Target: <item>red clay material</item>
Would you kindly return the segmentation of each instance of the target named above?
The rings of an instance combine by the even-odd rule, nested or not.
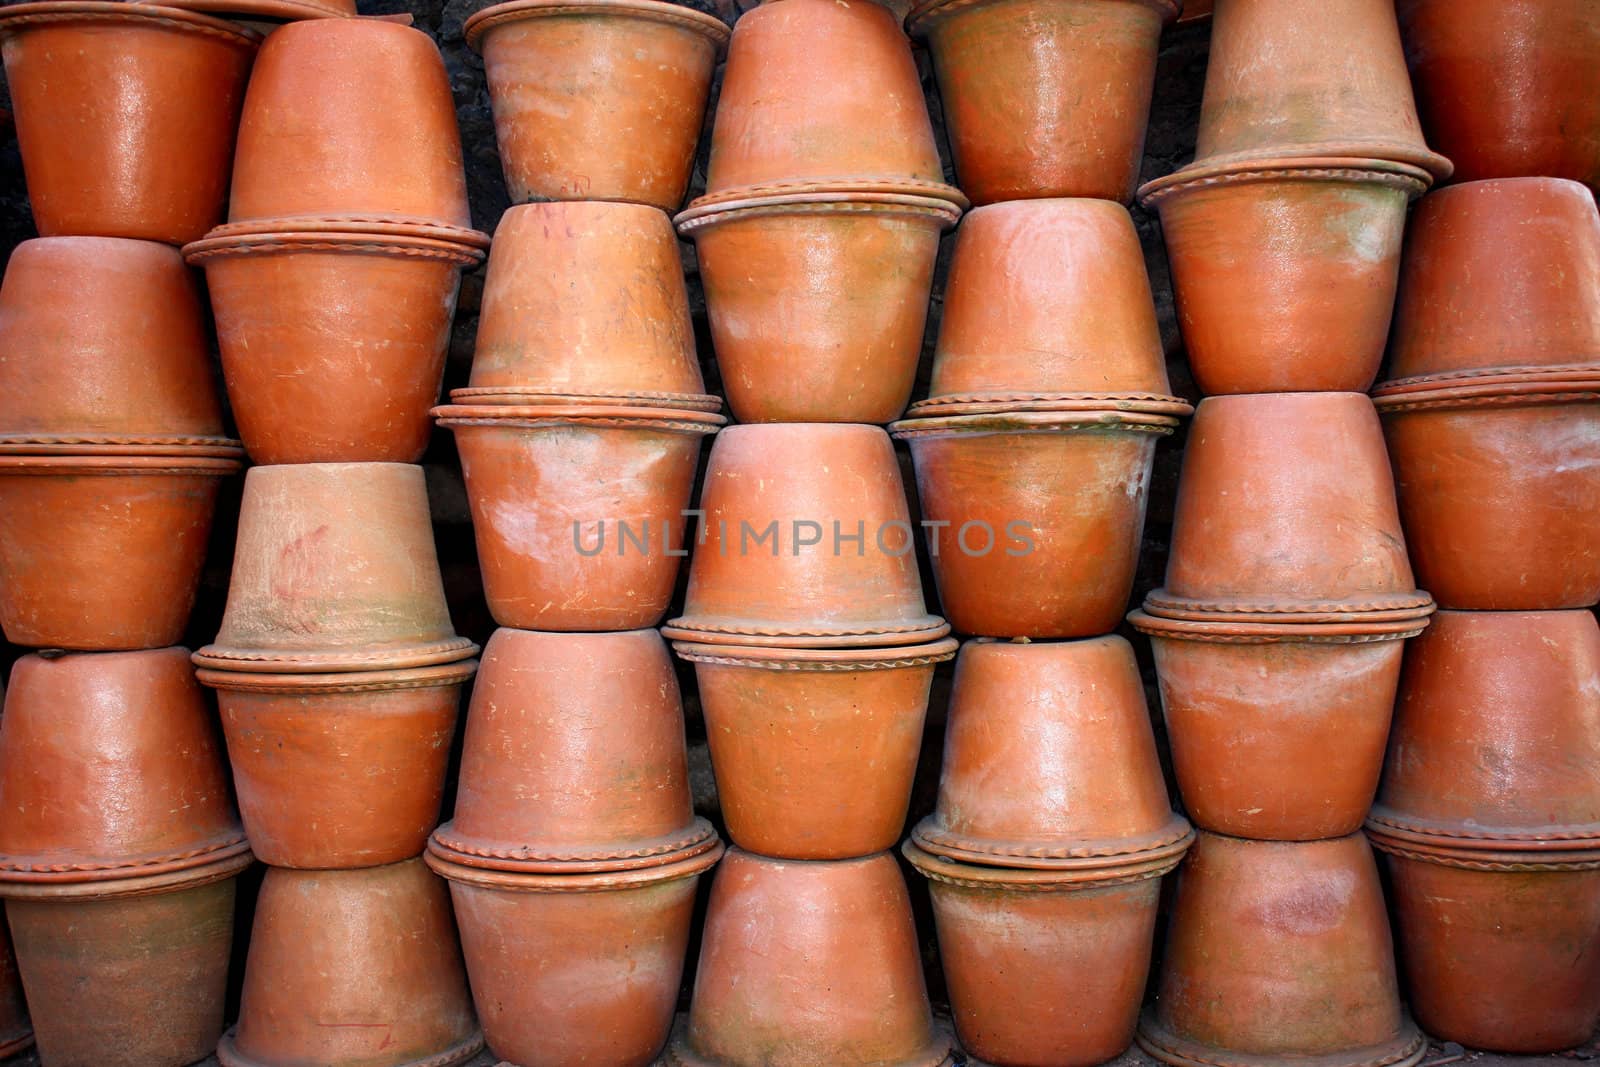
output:
[[[0,1056],[10,1057],[33,1046],[34,1040],[31,1022],[28,1016],[23,989],[8,925],[0,921]],[[4,913],[0,912],[1,921]]]

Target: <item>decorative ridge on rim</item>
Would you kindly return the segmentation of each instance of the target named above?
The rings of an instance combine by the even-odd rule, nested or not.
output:
[[[1017,410],[986,413],[953,414],[900,420],[888,425],[888,433],[898,441],[929,437],[1022,431],[1055,432],[1091,432],[1107,430],[1165,436],[1174,433],[1180,423],[1179,416],[1144,413],[1124,410]]]
[[[203,887],[235,876],[253,863],[255,859],[247,844],[235,851],[220,852],[205,863],[176,869],[158,871],[139,869],[126,869],[117,876],[73,881],[32,881],[0,880],[0,898],[46,901],[127,899]]]
[[[396,691],[447,687],[462,684],[479,670],[478,659],[468,659],[435,666],[363,672],[288,674],[270,674],[247,671],[198,668],[195,676],[201,684],[211,688],[234,692],[298,695]]]
[[[812,198],[833,197],[878,202],[868,198],[881,197],[885,203],[892,203],[894,198],[934,201],[959,214],[971,207],[970,200],[955,186],[944,182],[909,177],[891,178],[847,175],[823,179],[809,179],[740,186],[705,194],[692,201],[673,221],[681,226],[685,218],[732,205],[773,201],[798,204]]]
[[[926,197],[884,194],[816,193],[760,198],[699,207],[692,206],[675,217],[673,221],[680,237],[690,237],[698,231],[741,218],[773,216],[860,214],[934,219],[944,231],[954,227],[960,218],[961,210],[947,202]]]
[[[485,1042],[480,1030],[474,1030],[472,1035],[443,1052],[420,1059],[407,1060],[401,1067],[456,1067],[472,1059],[484,1048]],[[275,1067],[270,1064],[239,1054],[236,1045],[236,1026],[226,1031],[219,1040],[216,1055],[219,1062],[224,1067]]]
[[[1111,410],[1182,416],[1192,414],[1195,408],[1188,400],[1174,395],[1147,392],[1094,393],[996,392],[943,393],[911,404],[903,421],[924,417],[967,414],[997,414],[1015,411],[1094,411]]]
[[[95,475],[155,474],[211,476],[222,477],[235,473],[242,468],[241,458],[233,453],[223,456],[206,454],[205,450],[165,452],[157,447],[147,454],[85,448],[68,451],[52,449],[32,449],[22,452],[0,449],[0,468],[11,474],[47,474],[68,471],[78,476]]]
[[[82,883],[182,871],[209,864],[250,851],[243,829],[236,826],[233,831],[196,848],[128,861],[80,862],[33,862],[37,857],[0,856],[0,883]]]
[[[732,35],[728,25],[714,16],[675,4],[648,0],[511,0],[478,11],[467,19],[464,25],[464,38],[473,51],[479,51],[483,36],[489,30],[502,24],[537,17],[560,15],[603,15],[636,17],[675,25],[698,32],[710,39],[720,55]]]
[[[483,386],[454,389],[449,393],[452,403],[463,406],[482,405],[501,406],[573,406],[662,408],[720,413],[723,401],[718,395],[668,392],[639,391],[604,393],[561,393],[531,387],[509,386]]]
[[[33,25],[82,21],[132,21],[161,23],[186,32],[194,32],[257,48],[263,39],[261,34],[244,26],[197,12],[157,4],[129,3],[112,0],[47,0],[0,8],[0,38],[11,36],[20,28]]]
[[[239,649],[213,644],[205,646],[190,656],[196,667],[213,668],[238,673],[299,674],[366,672],[383,669],[393,670],[449,664],[476,657],[480,647],[461,636],[444,640],[387,649],[334,652],[307,650],[292,651],[257,649]]]
[[[1136,610],[1127,614],[1127,620],[1141,633],[1177,640],[1229,644],[1307,643],[1318,644],[1355,644],[1402,640],[1418,636],[1432,620],[1426,617],[1388,621],[1378,620],[1329,623],[1307,622],[1255,622],[1220,619],[1215,621],[1167,619]]]
[[[210,14],[240,18],[281,18],[293,20],[324,19],[344,19],[358,17],[351,13],[307,0],[169,0],[164,6]],[[146,0],[128,0],[143,4]]]
[[[1147,183],[1136,192],[1139,202],[1147,208],[1174,194],[1202,187],[1288,180],[1304,181],[1353,182],[1389,185],[1407,191],[1411,199],[1419,197],[1433,184],[1434,178],[1425,168],[1401,162],[1349,155],[1317,155],[1300,158],[1271,156],[1232,160],[1216,159],[1194,162],[1171,174]]]
[[[911,9],[904,21],[908,34],[919,34],[921,29],[936,19],[966,8],[991,3],[995,0],[923,0]],[[1154,9],[1162,16],[1164,25],[1178,17],[1182,5],[1180,0],[1129,0]]]
[[[440,426],[512,426],[531,427],[550,424],[667,430],[698,434],[714,434],[727,423],[727,418],[717,413],[691,410],[620,406],[610,407],[577,404],[557,405],[450,405],[434,407],[430,412]]]
[[[1188,849],[1196,835],[1187,819],[1175,812],[1160,830],[1124,838],[1062,843],[1046,843],[992,839],[954,833],[941,826],[937,812],[918,822],[909,840],[925,852],[967,865],[1005,867],[1022,867],[1045,870],[1118,868],[1141,862],[1179,856]]]
[[[1454,825],[1413,818],[1379,804],[1374,806],[1365,824],[1369,833],[1432,848],[1467,851],[1535,852],[1600,851],[1600,825],[1499,829],[1463,824]]]
[[[1590,366],[1579,372],[1562,369],[1494,372],[1468,376],[1421,376],[1382,384],[1374,391],[1373,401],[1380,414],[1387,415],[1412,411],[1494,407],[1519,407],[1587,403],[1600,399],[1600,367]]]
[[[1180,1067],[1282,1067],[1287,1062],[1299,1067],[1411,1067],[1421,1062],[1428,1050],[1428,1041],[1408,1015],[1403,1016],[1400,1031],[1391,1041],[1372,1047],[1318,1055],[1260,1055],[1213,1048],[1173,1034],[1158,1022],[1153,1009],[1147,1009],[1140,1019],[1136,1039],[1141,1049],[1162,1062]]]
[[[695,816],[687,827],[675,834],[628,844],[582,848],[499,847],[478,843],[473,838],[457,835],[453,821],[440,826],[430,837],[429,849],[440,858],[457,865],[511,873],[547,874],[584,873],[600,874],[670,865],[690,859],[714,848],[720,842],[709,820]]]
[[[1436,612],[1437,606],[1430,594],[1420,590],[1374,597],[1363,601],[1261,601],[1245,599],[1215,600],[1174,596],[1163,587],[1147,595],[1141,610],[1153,617],[1184,621],[1278,622],[1299,624],[1392,621],[1405,621],[1428,617]]]
[[[202,239],[185,246],[182,250],[186,263],[192,266],[216,258],[294,251],[373,254],[418,259],[438,259],[463,267],[474,267],[487,257],[482,249],[461,242],[373,233],[285,232]]]
[[[448,881],[484,888],[515,892],[542,893],[600,892],[643,887],[700,875],[720,861],[726,850],[722,842],[713,835],[708,846],[668,863],[629,869],[587,872],[551,873],[470,866],[439,850],[432,839],[422,857],[429,868]]]
[[[1374,398],[1402,392],[1418,391],[1445,385],[1488,383],[1522,384],[1532,383],[1564,384],[1576,381],[1591,382],[1600,381],[1600,354],[1595,359],[1561,364],[1538,364],[1508,365],[1443,371],[1388,380],[1378,383],[1371,391]]]
[[[1467,848],[1443,844],[1428,844],[1402,837],[1392,837],[1369,825],[1366,835],[1375,850],[1400,858],[1442,867],[1489,873],[1563,873],[1600,870],[1600,848],[1570,851],[1525,851]]]
[[[190,456],[240,460],[244,458],[245,452],[241,441],[221,436],[199,435],[138,435],[75,433],[68,434],[0,433],[0,452],[15,454],[44,454],[61,453],[81,455]]]
[[[923,876],[933,881],[962,888],[1043,893],[1101,889],[1147,881],[1164,876],[1177,868],[1193,840],[1193,832],[1181,845],[1162,854],[1152,853],[1135,862],[1115,866],[1083,867],[1026,868],[980,865],[928,852],[912,839],[902,843],[901,852]]]
[[[1448,158],[1434,152],[1421,142],[1368,140],[1322,142],[1307,144],[1272,145],[1212,155],[1196,160],[1195,164],[1228,166],[1264,161],[1278,162],[1305,159],[1352,159],[1369,161],[1383,167],[1407,167],[1428,172],[1434,181],[1444,181],[1454,174],[1454,165]]]
[[[933,665],[953,659],[959,650],[961,643],[949,637],[924,645],[911,645],[898,648],[852,648],[806,649],[747,647],[678,641],[673,641],[673,650],[678,657],[689,662],[782,671],[831,673],[901,669]]]
[[[950,634],[950,624],[936,616],[926,615],[903,623],[844,629],[765,624],[753,619],[727,623],[684,616],[669,620],[661,629],[662,635],[670,640],[738,648],[773,648],[789,650],[845,648],[869,648],[881,651],[885,648],[927,643]]]
[[[203,241],[234,237],[272,235],[287,233],[320,233],[351,236],[376,235],[428,239],[465,245],[473,248],[488,249],[493,241],[490,235],[472,228],[425,217],[379,214],[322,214],[315,215],[274,216],[228,222],[215,227],[204,236]]]

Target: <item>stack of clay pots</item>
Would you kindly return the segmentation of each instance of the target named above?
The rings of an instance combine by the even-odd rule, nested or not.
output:
[[[1422,633],[1436,607],[1413,576],[1379,414],[1365,393],[1377,375],[1393,312],[1408,202],[1452,169],[1422,141],[1392,2],[1337,0],[1308,6],[1265,0],[1217,0],[1196,162],[1141,189],[1142,200],[1160,211],[1190,364],[1205,393],[1188,438],[1165,584],[1130,619],[1152,642],[1175,771],[1185,808],[1202,832],[1181,873],[1156,1000],[1139,1026],[1140,1046],[1164,1062],[1262,1064],[1305,1058],[1332,1067],[1416,1063],[1427,1050],[1420,1032],[1402,1011],[1391,936],[1373,854],[1361,831],[1378,787],[1406,640]]]

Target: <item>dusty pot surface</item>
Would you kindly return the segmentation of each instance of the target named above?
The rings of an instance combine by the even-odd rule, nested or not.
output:
[[[732,411],[743,422],[889,422],[905,411],[921,350],[941,231],[954,225],[961,210],[947,200],[891,193],[797,193],[692,207],[677,217],[678,231],[695,242],[718,365]],[[746,19],[791,6],[811,6],[815,0],[785,0],[753,10]],[[883,11],[875,4],[859,4],[839,11]]]
[[[199,287],[176,249],[155,242],[89,237],[25,240],[10,256],[0,294],[0,440],[121,442],[129,439],[233,445],[223,437],[222,416],[212,374]]]
[[[1322,1065],[1413,1065],[1426,1055],[1427,1041],[1401,1010],[1387,915],[1371,850],[1362,834],[1308,843],[1259,842],[1201,833],[1180,874],[1156,1002],[1141,1022],[1138,1039],[1143,1050],[1169,1064],[1224,1063],[1266,1067],[1292,1058]]]
[[[1588,0],[1399,0],[1396,6],[1422,120],[1430,141],[1456,164],[1456,176],[1463,181],[1530,175],[1570,178],[1600,187],[1600,76],[1593,59],[1600,50],[1600,14]]]
[[[681,559],[687,555],[685,521],[703,438],[726,422],[720,415],[696,411],[572,404],[522,407],[506,405],[446,406],[435,409],[442,425],[456,433],[489,607],[496,621],[504,626],[557,631],[606,631],[649,627],[660,623],[672,598]]]
[[[950,1062],[948,1039],[934,1030],[907,893],[898,865],[888,853],[838,862],[797,862],[769,859],[736,849],[728,852],[713,883],[687,1030],[669,1046],[665,1061],[673,1067],[814,1067],[818,1064],[869,1063],[892,1067],[942,1067]]]
[[[1176,16],[1179,3],[1169,0],[924,0],[909,15],[911,33],[926,37],[933,59],[959,180],[963,191],[979,204],[1052,196],[1089,197],[1125,202],[1131,198],[1142,157],[1162,27]]]
[[[741,847],[767,856],[806,860],[846,859],[893,847],[903,834],[936,664],[953,658],[958,643],[946,639],[929,644],[887,649],[797,650],[677,643],[674,650],[695,667],[722,813],[730,836]]]
[[[1474,182],[1443,189],[1421,201],[1409,227],[1388,374],[1393,380],[1492,368],[1555,367],[1577,364],[1600,364],[1600,219],[1591,190],[1576,182],[1541,177]]]
[[[588,634],[540,633],[500,628],[490,640],[470,704],[453,822],[436,832],[434,851],[456,864],[556,873],[655,865],[691,846],[714,840],[710,825],[694,816],[689,787],[683,712],[677,680],[664,642],[655,630]]]
[[[1358,157],[1412,164],[1443,180],[1451,174],[1451,161],[1428,149],[1418,119],[1392,0],[1333,0],[1310,7],[1267,0],[1217,0],[1211,33],[1210,52],[1197,141],[1196,163],[1282,157]]]
[[[977,640],[964,646],[957,668],[947,725],[937,810],[917,826],[912,838],[919,850],[966,863],[1004,867],[1116,867],[1150,860],[1152,851],[1176,858],[1192,837],[1186,820],[1172,813],[1133,649],[1122,637],[1108,636],[1084,641],[1031,644]]]
[[[237,1027],[225,1036],[217,1053],[225,1067],[289,1067],[303,1063],[360,1064],[364,1067],[451,1067],[471,1059],[484,1044],[475,1021],[446,886],[418,858],[402,863],[358,870],[320,871],[268,870],[257,902]]]
[[[1148,977],[1162,875],[1177,865],[1182,851],[1170,853],[1162,862],[1137,871],[1019,871],[967,865],[928,853],[907,841],[902,852],[929,881],[942,965],[950,993],[957,1032],[966,1053],[996,1064],[1040,1063],[1058,1067],[1094,1067],[1120,1055],[1132,1044]]]
[[[453,633],[442,585],[421,467],[389,463],[326,464],[253,467],[246,477],[236,551],[226,610],[216,642],[195,653],[195,664],[216,669],[276,673],[371,670],[448,663],[472,657],[477,646]]]
[[[669,865],[642,870],[587,874],[537,875],[486,870],[457,865],[430,850],[426,861],[449,881],[475,1001],[492,1054],[513,1063],[537,1063],[551,1067],[586,1067],[598,1063],[627,1067],[654,1067],[668,1037],[676,1009],[699,877],[722,857],[722,846],[713,840],[713,848]]]
[[[416,462],[425,450],[432,427],[427,412],[438,399],[461,273],[481,262],[485,253],[466,237],[446,239],[379,232],[314,230],[297,232],[235,232],[186,246],[188,262],[204,267],[216,318],[225,382],[240,431],[252,459],[263,464],[322,462]]]
[[[23,646],[91,650],[160,648],[181,640],[200,580],[220,479],[239,470],[237,459],[173,456],[18,455],[0,452],[0,623],[8,640]]]
[[[878,427],[827,424],[736,425],[721,433],[712,450],[701,499],[701,528],[691,566],[684,616],[671,621],[663,632],[672,639],[795,648],[836,646],[871,647],[924,643],[949,631],[943,620],[927,614],[916,563],[915,539],[900,471],[889,436]]]
[[[466,21],[467,42],[483,55],[505,181],[513,200],[627,201],[671,211],[681,205],[692,170],[715,64],[729,37],[728,27],[715,17],[674,4],[643,0],[511,0],[479,11]]]
[[[1433,179],[1425,170],[1404,164],[1357,158],[1271,159],[1190,167],[1141,188],[1142,203],[1159,210],[1187,357],[1197,381],[1206,394],[1367,390],[1375,381],[1388,339],[1401,263],[1402,238],[1408,202],[1422,194]]]
[[[174,244],[196,239],[221,219],[245,86],[260,38],[256,33],[219,19],[160,6],[91,2],[22,4],[8,7],[0,17],[0,41],[34,221],[41,236],[86,235],[138,238]]]
[[[475,659],[440,666],[384,671],[297,675],[201,670],[200,681],[216,690],[242,816],[254,852],[274,867],[325,869],[380,865],[419,856],[438,821],[451,744],[457,720],[461,690],[477,668]]]
[[[32,1046],[34,1039],[9,928],[0,911],[0,1055],[10,1057]]]
[[[290,23],[275,31],[260,52],[241,115],[229,210],[230,222],[301,217],[353,216],[470,228],[461,143],[448,76],[437,47],[428,35],[407,26],[375,19],[324,19]]]

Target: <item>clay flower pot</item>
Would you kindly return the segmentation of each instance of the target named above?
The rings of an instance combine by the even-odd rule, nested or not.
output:
[[[1376,378],[1388,336],[1399,273],[1407,204],[1426,190],[1432,177],[1417,167],[1374,159],[1326,158],[1197,164],[1142,187],[1141,202],[1159,211],[1190,368],[1206,394],[1306,391],[1366,391]]]
[[[713,849],[647,869],[584,874],[541,875],[481,869],[453,863],[430,851],[426,861],[449,881],[471,983],[487,1043],[494,1055],[510,1062],[572,1067],[601,1063],[623,1067],[652,1067],[667,1041],[676,1009],[699,877],[722,857],[722,846],[712,838]]]
[[[464,29],[469,46],[482,53],[507,187],[515,203],[542,199],[624,201],[672,211],[682,203],[692,169],[716,61],[730,35],[718,18],[676,5],[644,0],[513,0],[476,12]]]
[[[0,441],[64,448],[71,442],[156,447],[223,446],[231,453],[237,444],[222,437],[222,414],[212,374],[199,287],[176,249],[152,242],[90,237],[26,240],[12,253],[0,291],[0,348],[7,356],[0,364]]]
[[[419,467],[397,464],[361,463],[255,467],[246,475],[233,570],[226,609],[217,641],[194,654],[196,665],[219,670],[294,674],[378,670],[446,664],[470,658],[478,647],[453,633],[434,546],[423,474]]]
[[[681,558],[686,555],[684,527],[703,439],[727,421],[720,415],[689,410],[576,404],[538,406],[446,406],[435,409],[441,425],[456,432],[486,594],[493,618],[503,626],[558,631],[605,631],[651,627],[660,622],[672,597]]]
[[[771,857],[805,860],[847,859],[892,847],[903,833],[936,664],[954,657],[958,643],[946,639],[928,644],[894,649],[789,650],[678,643],[675,652],[695,666],[721,809],[730,836],[742,848]]]
[[[183,635],[199,582],[220,480],[240,469],[238,460],[203,456],[126,456],[6,454],[0,449],[0,623],[9,642],[25,646],[93,650],[156,648],[175,644]]]
[[[286,1067],[307,1063],[358,1063],[368,1067],[452,1067],[470,1060],[484,1045],[474,1017],[446,886],[419,859],[362,870],[322,871],[268,870],[257,901],[237,1027],[224,1036],[217,1054],[224,1067]]]
[[[713,883],[687,1028],[667,1049],[669,1067],[814,1067],[818,1064],[869,1063],[886,1067],[941,1067],[950,1063],[948,1038],[935,1031],[926,993],[908,895],[898,865],[887,853],[838,862],[797,862],[769,859],[735,849],[727,854]]]
[[[1178,14],[1176,0],[993,0],[964,4],[946,0],[924,0],[909,15],[910,32],[928,38],[961,187],[978,204],[1038,197],[1088,197],[1127,202],[1132,196],[1142,156],[1162,27]]]
[[[3,912],[0,912],[0,1056],[10,1057],[33,1046],[34,1038],[8,925],[3,920]]]
[[[275,30],[260,52],[241,114],[229,209],[230,222],[276,220],[273,230],[290,231],[303,228],[282,223],[286,218],[315,218],[431,224],[471,232],[462,151],[448,75],[437,47],[429,36],[410,27],[373,19],[324,19],[292,23]]]
[[[940,233],[956,224],[961,209],[947,200],[890,193],[837,194],[803,192],[760,199],[697,201],[676,218],[679,233],[695,241],[718,365],[732,410],[742,422],[890,422],[906,409],[921,349]],[[814,0],[785,0],[753,11],[741,22],[784,8],[812,6]],[[885,14],[875,3],[834,9]]]
[[[321,462],[414,462],[422,456],[431,431],[428,410],[438,399],[461,273],[481,262],[489,239],[482,234],[393,225],[388,232],[325,228],[280,232],[242,227],[222,228],[184,250],[189,263],[204,267],[216,319],[226,385],[241,435],[253,460],[264,465]]]
[[[487,269],[469,388],[451,393],[460,404],[553,402],[561,399],[717,411],[721,400],[705,395],[677,242],[669,219],[656,209],[629,204],[582,202],[529,204],[509,209],[498,223]],[[535,21],[554,25],[560,18]]]
[[[199,681],[216,690],[241,812],[254,852],[270,866],[320,869],[375,866],[419,856],[438,821],[450,749],[458,716],[461,690],[477,669],[477,660],[467,660],[436,667],[304,675],[200,670]]]
[[[48,2],[9,6],[0,17],[0,40],[35,225],[42,236],[87,235],[138,238],[178,245],[198,238],[221,219],[245,85],[260,38],[258,34],[222,20],[165,7],[107,2]]]
[[[1541,175],[1573,179],[1600,187],[1600,78],[1592,59],[1600,48],[1600,13],[1583,0],[1402,0],[1396,5],[1419,108],[1430,141],[1453,160],[1459,180]]]
[[[490,639],[470,707],[453,821],[436,831],[432,851],[452,863],[526,872],[571,873],[657,865],[699,844],[708,849],[716,840],[709,823],[694,816],[689,788],[683,713],[678,685],[665,644],[655,630],[594,634],[554,634],[501,629]]]
[[[1388,920],[1371,851],[1363,835],[1294,844],[1243,840],[1201,833],[1180,874],[1156,1002],[1140,1024],[1138,1042],[1145,1051],[1168,1064],[1224,1063],[1264,1067],[1302,1059],[1322,1065],[1414,1065],[1426,1055],[1428,1043],[1400,1008]]]
[[[1452,173],[1450,161],[1427,148],[1419,121],[1391,0],[1334,0],[1307,8],[1264,0],[1220,0],[1216,5],[1196,150],[1196,163],[1270,158],[1355,157],[1411,164],[1442,180]]]
[[[903,481],[889,437],[882,429],[860,425],[784,424],[731,427],[720,435],[712,450],[700,505],[701,532],[692,560],[684,614],[662,630],[668,638],[717,644],[764,645],[786,648],[895,646],[925,643],[947,634],[948,624],[925,611]]]
[[[964,863],[1002,867],[1110,869],[1169,859],[1174,863],[1193,837],[1186,820],[1173,813],[1166,791],[1133,649],[1122,637],[1108,636],[1086,641],[1036,644],[977,641],[967,643],[958,663],[947,728],[937,811],[917,825],[912,838],[918,850]]]
[[[1162,876],[1177,866],[1182,850],[1135,869],[1123,867],[1107,871],[1041,871],[972,866],[932,855],[907,842],[903,853],[929,881],[941,961],[950,992],[957,1033],[971,1063],[1042,1063],[1057,1067],[1091,1067],[1119,1057],[1132,1044],[1149,971]]]

